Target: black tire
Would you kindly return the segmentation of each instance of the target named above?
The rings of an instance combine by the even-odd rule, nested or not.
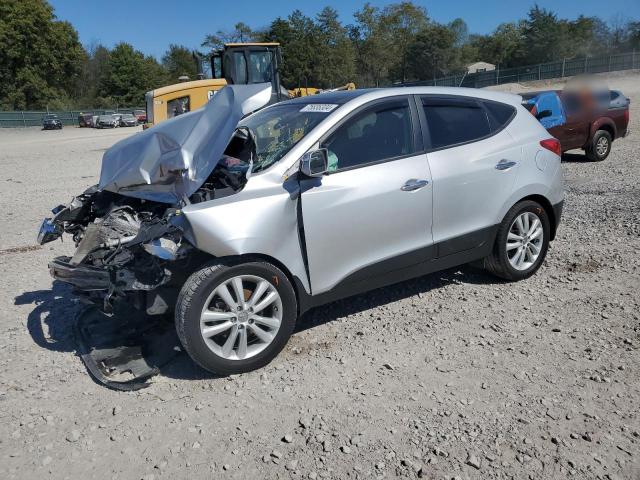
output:
[[[272,264],[260,260],[244,262],[215,260],[191,275],[182,287],[176,303],[175,318],[177,332],[183,346],[194,362],[210,372],[220,375],[229,375],[242,373],[258,369],[264,366],[277,356],[284,347],[293,331],[297,320],[297,304],[295,292],[286,275]],[[238,275],[254,275],[268,281],[277,291],[282,302],[282,319],[275,337],[264,350],[249,358],[240,360],[230,360],[216,354],[207,346],[200,330],[200,317],[205,303],[215,288],[223,282]]]
[[[485,258],[484,265],[487,270],[493,274],[506,280],[513,281],[521,280],[530,277],[539,269],[547,254],[550,238],[550,221],[547,213],[541,205],[534,201],[528,200],[519,202],[508,211],[499,227],[491,255]],[[518,270],[510,263],[507,248],[507,238],[510,230],[516,218],[524,212],[530,212],[535,214],[540,220],[543,230],[543,240],[538,257],[532,265],[524,270]]]
[[[602,161],[607,158],[611,150],[613,140],[610,133],[604,130],[597,130],[589,144],[585,149],[587,159],[591,161]],[[602,148],[599,148],[601,143],[605,143],[606,150],[602,151]]]

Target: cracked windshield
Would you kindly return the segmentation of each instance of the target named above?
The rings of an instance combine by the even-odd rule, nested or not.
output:
[[[254,162],[253,172],[264,170],[278,161],[298,142],[327,116],[331,111],[318,111],[318,109],[307,109],[305,104],[296,103],[294,104],[273,106],[248,117],[240,123],[239,127],[246,127],[251,131],[256,143],[256,158]]]

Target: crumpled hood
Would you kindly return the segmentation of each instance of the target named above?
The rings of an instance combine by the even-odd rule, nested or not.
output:
[[[266,105],[271,97],[271,83],[250,85],[233,85],[224,87],[201,109],[176,117],[119,142],[109,149],[103,156],[99,188],[132,197],[172,204],[192,195],[204,182],[218,163],[232,136],[239,121],[246,115]]]

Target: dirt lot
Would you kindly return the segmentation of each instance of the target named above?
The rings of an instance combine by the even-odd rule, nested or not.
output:
[[[471,267],[450,270],[332,304],[306,315],[285,351],[264,370],[229,378],[213,378],[182,356],[167,367],[148,389],[132,393],[112,392],[91,381],[76,353],[71,324],[78,309],[65,287],[53,286],[46,267],[48,259],[71,251],[71,241],[35,247],[36,228],[48,209],[97,182],[102,151],[133,130],[100,131],[65,128],[62,132],[31,130],[0,131],[0,174],[1,194],[0,275],[3,280],[0,317],[0,479],[53,478],[384,478],[640,478],[640,175],[640,74],[612,77],[610,84],[625,91],[632,99],[632,134],[614,143],[612,155],[603,163],[586,163],[580,151],[564,157],[567,194],[564,221],[540,273],[518,284],[505,284]]]

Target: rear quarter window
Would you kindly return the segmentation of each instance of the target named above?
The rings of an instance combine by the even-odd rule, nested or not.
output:
[[[487,101],[483,102],[487,110],[490,126],[491,133],[496,133],[506,127],[506,126],[512,119],[515,116],[516,110],[513,106],[497,102]]]

